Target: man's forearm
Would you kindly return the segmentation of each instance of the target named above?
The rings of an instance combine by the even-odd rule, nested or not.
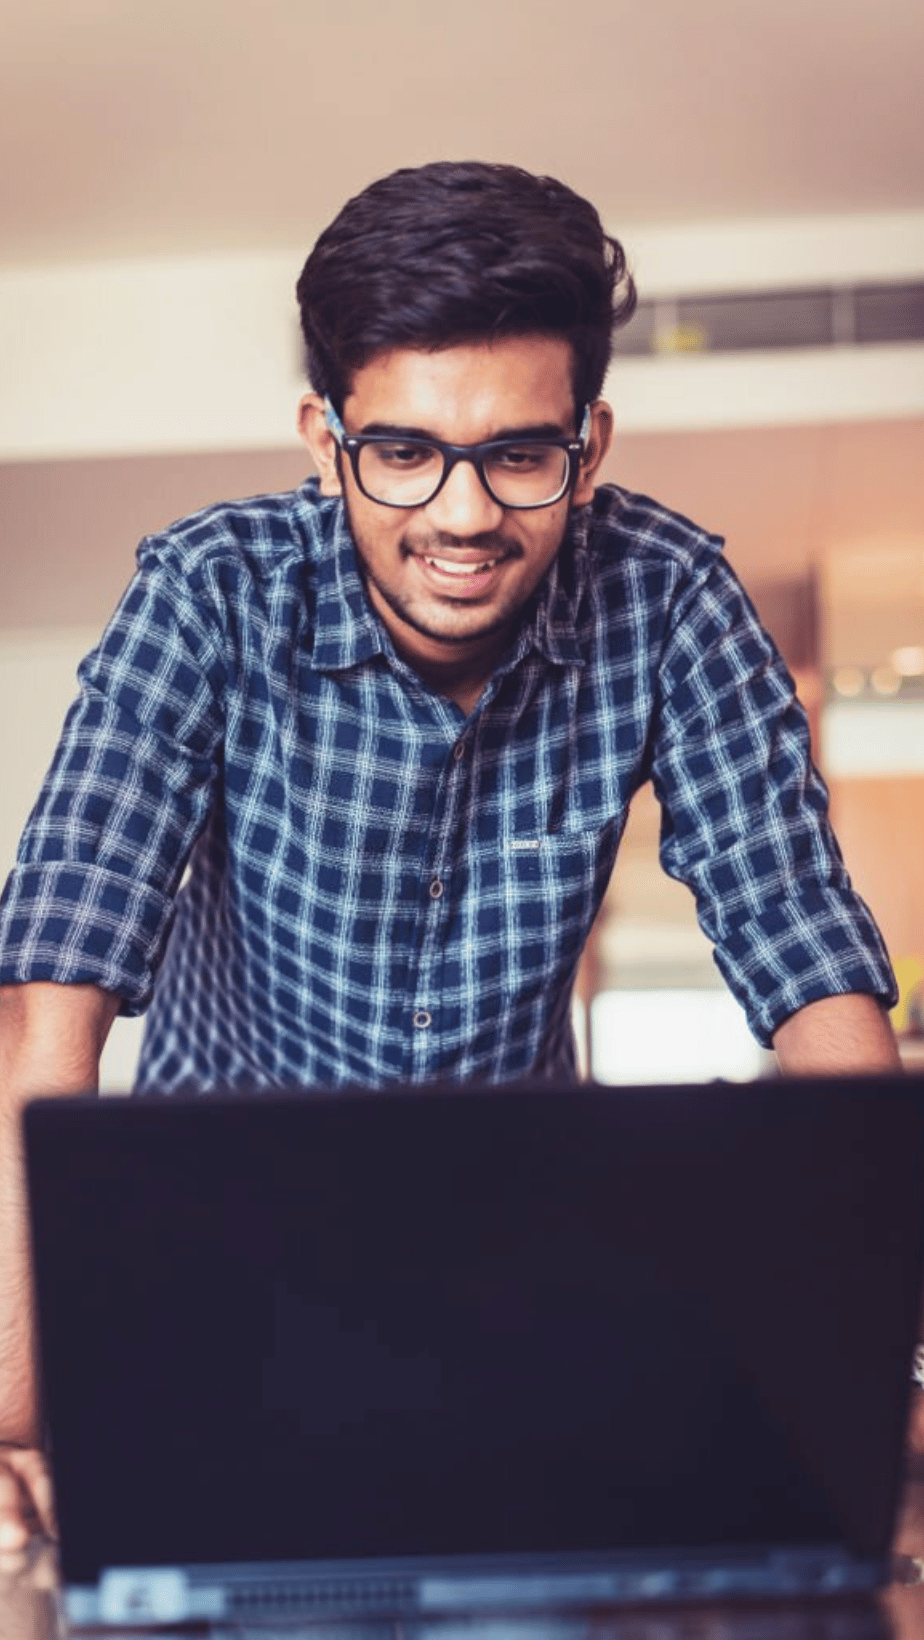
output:
[[[27,1445],[37,1444],[35,1395],[32,1365],[32,1306],[29,1275],[29,1254],[17,1115],[4,1099],[0,1108],[0,1439]]]
[[[901,1063],[895,1038],[887,1013],[874,997],[853,993],[821,999],[809,1004],[795,1013],[780,1026],[774,1036],[774,1046],[782,1072],[789,1076],[817,1076],[901,1071]]]
[[[95,1090],[97,1086],[100,1052],[119,1006],[118,999],[93,986],[31,985],[0,987],[0,1439],[30,1445],[38,1443],[37,1412],[33,1367],[32,1306],[25,1186],[21,1138],[21,1112],[30,1097]]]

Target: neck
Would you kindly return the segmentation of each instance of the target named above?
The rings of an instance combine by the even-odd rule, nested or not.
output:
[[[386,627],[398,654],[432,690],[452,700],[468,715],[477,703],[484,688],[511,643],[512,623],[506,622],[498,629],[468,640],[454,642],[427,635],[417,630],[386,602],[374,584],[366,583],[370,601]]]
[[[475,708],[494,669],[494,664],[474,668],[468,667],[460,669],[446,668],[434,668],[415,662],[410,662],[423,681],[433,690],[451,700],[468,716]]]
[[[504,631],[482,641],[475,652],[459,654],[438,655],[429,650],[424,654],[421,646],[409,646],[396,641],[396,647],[401,655],[430,689],[454,701],[467,716],[473,710],[493,672],[509,646],[509,633]]]

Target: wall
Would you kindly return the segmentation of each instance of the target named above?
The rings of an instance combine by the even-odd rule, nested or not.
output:
[[[924,953],[924,773],[831,778],[832,815],[855,886],[874,909],[893,958],[900,960]],[[924,761],[924,740],[920,750]]]
[[[0,460],[218,449],[283,449],[293,444],[292,411],[301,384],[301,354],[293,289],[305,252],[297,248],[265,255],[196,257],[0,271]],[[611,383],[627,429],[760,425],[916,414],[924,410],[924,348],[867,347],[794,354],[620,361]],[[641,289],[650,295],[915,278],[924,272],[924,212],[662,230],[625,228],[623,238]]]

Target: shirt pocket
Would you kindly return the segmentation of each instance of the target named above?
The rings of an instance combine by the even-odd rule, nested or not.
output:
[[[498,893],[500,934],[507,947],[507,986],[514,991],[533,991],[536,986],[560,986],[570,981],[612,873],[619,833],[615,820],[600,829],[549,833],[536,838],[505,839],[500,851]]]

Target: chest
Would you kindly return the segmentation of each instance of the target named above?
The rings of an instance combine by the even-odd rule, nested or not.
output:
[[[227,833],[277,850],[292,838],[313,847],[380,855],[405,850],[438,833],[457,856],[467,849],[522,848],[525,859],[535,841],[562,833],[584,835],[622,824],[631,797],[644,778],[648,715],[636,691],[621,705],[611,679],[588,667],[550,667],[536,658],[490,684],[471,714],[423,687],[406,687],[379,657],[376,664],[330,674],[313,669],[306,658],[286,676],[265,672],[229,714],[224,760],[224,808]]]

